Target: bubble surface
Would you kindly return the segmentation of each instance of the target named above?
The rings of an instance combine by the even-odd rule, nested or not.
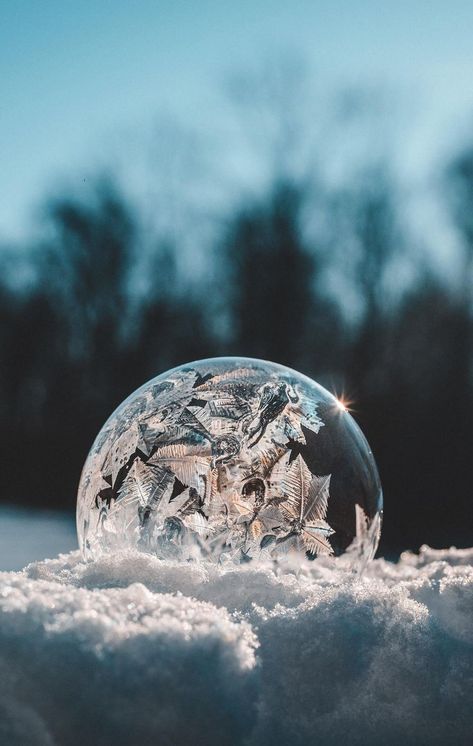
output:
[[[127,398],[108,419],[94,442],[82,472],[77,505],[77,525],[80,548],[87,559],[121,549],[136,548],[162,558],[224,560],[237,562],[288,559],[302,561],[345,554],[360,563],[372,558],[376,550],[381,529],[382,492],[376,465],[367,441],[344,405],[323,387],[302,374],[275,363],[245,358],[216,358],[188,363],[155,377]]]

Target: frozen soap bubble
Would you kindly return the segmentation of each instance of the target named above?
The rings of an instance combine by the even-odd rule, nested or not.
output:
[[[313,559],[319,556],[350,554],[359,562],[373,557],[379,540],[382,504],[380,481],[371,450],[363,434],[344,406],[329,392],[309,378],[283,366],[269,362],[245,358],[215,358],[183,365],[150,380],[125,400],[109,418],[95,440],[84,467],[78,492],[77,521],[80,548],[87,559],[124,548],[137,548],[163,558],[229,560],[239,562],[269,558]]]

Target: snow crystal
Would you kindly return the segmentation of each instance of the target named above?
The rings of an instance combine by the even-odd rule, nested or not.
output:
[[[380,559],[370,564],[361,578],[334,563],[312,562],[296,574],[267,567],[179,564],[131,551],[84,564],[77,552],[32,564],[19,573],[0,573],[0,744],[11,746],[73,746],[87,742],[95,744],[185,746],[240,744],[244,746],[334,744],[469,744],[473,718],[473,550],[433,550],[423,546],[419,554],[405,553],[396,565]]]

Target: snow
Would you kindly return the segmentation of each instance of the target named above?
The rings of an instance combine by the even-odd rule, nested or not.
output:
[[[74,515],[57,511],[22,509],[15,507],[0,506],[0,570],[19,570],[30,562],[77,548],[77,538]]]
[[[0,572],[0,744],[15,746],[135,745],[186,746],[240,744],[244,746],[310,746],[314,744],[470,744],[473,715],[473,550],[435,550],[423,547],[418,555],[406,552],[396,564],[375,559],[360,578],[332,561],[308,563],[299,573],[249,565],[234,567],[161,561],[144,553],[128,552],[85,564],[77,552],[33,563],[20,572]]]

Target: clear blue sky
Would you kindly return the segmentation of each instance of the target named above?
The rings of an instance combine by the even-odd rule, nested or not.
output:
[[[473,110],[473,2],[466,0],[395,1],[345,0],[167,0],[0,0],[0,238],[21,234],[32,207],[58,175],[90,167],[93,152],[119,128],[141,128],[162,110],[173,111],[190,123],[196,118],[201,126],[217,117],[218,98],[215,94],[227,72],[256,64],[258,60],[279,49],[299,51],[326,81],[383,82],[411,92],[417,124],[415,142],[434,152],[437,137],[453,123]]]

